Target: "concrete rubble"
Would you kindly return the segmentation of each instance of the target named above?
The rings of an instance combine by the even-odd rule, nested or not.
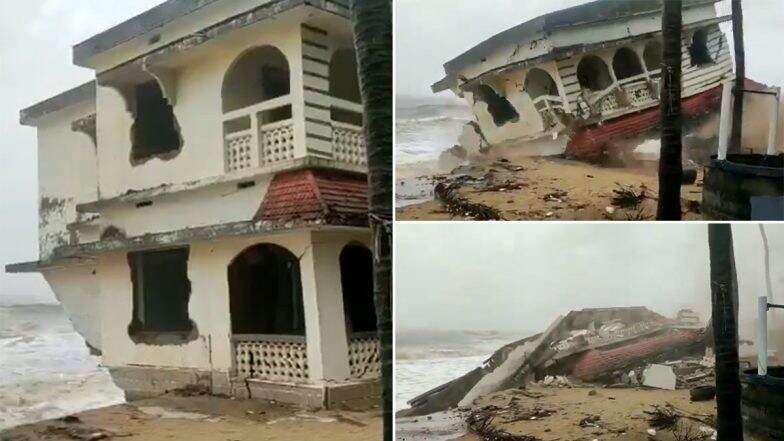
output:
[[[469,409],[480,397],[509,389],[589,387],[614,388],[656,388],[666,390],[687,389],[714,384],[714,373],[709,331],[693,310],[681,310],[673,320],[642,307],[579,309],[556,319],[544,332],[509,344],[499,349],[479,367],[458,378],[424,393],[409,401],[410,408],[397,412],[400,417],[424,415],[454,409]]]

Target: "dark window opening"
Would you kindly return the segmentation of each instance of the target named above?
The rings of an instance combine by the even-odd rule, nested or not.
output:
[[[663,51],[661,42],[654,40],[647,43],[644,50],[643,56],[645,63],[646,68],[649,72],[661,69],[662,65],[663,57]]]
[[[172,107],[164,97],[159,85],[155,80],[135,86],[135,119],[132,130],[132,148],[131,157],[133,161],[139,161],[155,156],[178,151],[182,146],[182,142]]]
[[[615,54],[613,58],[613,70],[617,79],[621,80],[643,74],[644,70],[639,57],[634,51],[628,48],[620,48]]]
[[[290,75],[288,61],[280,50],[271,46],[262,46],[250,50],[241,55],[226,74],[222,88],[222,109],[224,113],[240,109],[271,99],[290,94]]]
[[[546,71],[535,68],[530,70],[526,76],[525,84],[524,87],[530,98],[535,99],[541,96],[559,96],[557,85],[551,76]]]
[[[302,296],[299,261],[291,252],[279,246],[268,244],[261,244],[249,248],[236,257],[229,267],[228,272],[232,334],[260,334],[305,335],[304,308]]]
[[[354,50],[350,49],[338,49],[334,53],[331,59],[329,69],[329,83],[330,94],[334,97],[355,103],[361,104],[361,93],[358,78],[356,54]],[[345,109],[335,107],[331,107],[331,120],[362,127],[363,123],[362,114]]]
[[[695,32],[693,36],[692,43],[689,50],[692,66],[700,66],[713,63],[715,63],[709,52],[708,45],[708,32],[704,29],[700,29]]]
[[[601,91],[611,86],[613,82],[608,66],[602,59],[596,56],[590,55],[583,58],[578,65],[577,73],[578,81],[582,88],[594,91]]]
[[[373,332],[377,331],[377,325],[374,298],[373,271],[373,259],[372,252],[367,248],[361,245],[347,245],[340,254],[340,266],[344,308],[347,329],[348,333]]]
[[[509,101],[504,97],[499,95],[494,89],[489,86],[484,84],[480,84],[475,91],[474,96],[475,101],[485,102],[496,126],[501,126],[509,122],[517,122],[519,119],[519,114]]]
[[[292,109],[291,105],[287,105],[268,110],[263,111],[258,114],[259,123],[263,125],[279,121],[287,120],[292,118]]]
[[[187,268],[189,252],[187,248],[170,250],[134,252],[128,254],[133,288],[133,319],[129,329],[131,334],[152,332],[157,333],[188,333],[194,328],[188,314],[188,306],[191,288],[187,275]]]

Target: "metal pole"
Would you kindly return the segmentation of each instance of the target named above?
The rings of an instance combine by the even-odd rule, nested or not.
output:
[[[766,296],[760,296],[758,299],[758,317],[757,338],[758,360],[758,375],[763,376],[767,375],[767,322],[768,300]]]
[[[778,144],[778,133],[779,115],[781,91],[780,87],[775,89],[776,94],[774,97],[773,108],[771,114],[767,154],[770,155],[775,155]]]
[[[726,160],[731,135],[733,114],[732,111],[733,90],[734,84],[732,81],[726,81],[723,85],[720,118],[719,136],[718,159],[721,160]]]

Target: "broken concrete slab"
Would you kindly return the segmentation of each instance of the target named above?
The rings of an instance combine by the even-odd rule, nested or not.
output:
[[[643,385],[646,386],[660,389],[671,390],[675,390],[677,381],[676,376],[672,367],[658,364],[654,364],[645,369],[643,373]]]

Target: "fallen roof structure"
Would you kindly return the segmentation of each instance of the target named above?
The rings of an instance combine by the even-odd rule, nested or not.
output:
[[[630,371],[635,371],[634,378],[642,378],[642,370],[651,363],[669,361],[704,352],[707,343],[705,327],[695,325],[694,314],[680,314],[678,319],[669,319],[644,307],[619,307],[576,310],[558,318],[543,332],[509,344],[499,349],[479,367],[458,378],[417,396],[407,403],[412,407],[397,412],[400,417],[423,415],[458,407],[468,407],[481,396],[539,381],[546,385],[567,385],[574,381],[613,383],[631,381]],[[669,364],[681,375],[680,381],[682,386],[711,377],[698,371],[701,365],[696,357],[693,362],[673,362]]]

